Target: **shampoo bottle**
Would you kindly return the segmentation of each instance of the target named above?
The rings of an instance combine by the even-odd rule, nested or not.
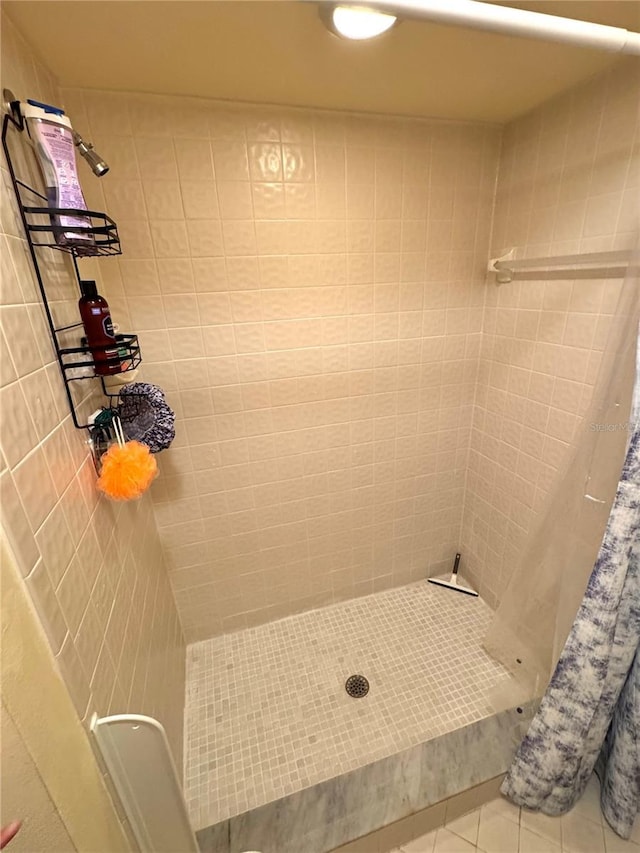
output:
[[[70,121],[62,109],[28,99],[21,107],[45,182],[49,207],[69,209],[73,212],[69,215],[58,213],[51,215],[55,240],[61,246],[74,248],[78,254],[95,254],[95,242],[92,235],[64,229],[71,227],[89,228],[92,224],[88,217],[78,215],[76,211],[88,209],[77,176],[74,141]]]
[[[82,295],[79,301],[79,309],[88,345],[95,363],[95,372],[99,375],[109,375],[120,373],[123,368],[117,344],[109,307],[105,299],[97,293],[96,281],[84,280],[80,282]]]

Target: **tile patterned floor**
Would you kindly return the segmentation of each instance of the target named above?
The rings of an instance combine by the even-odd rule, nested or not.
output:
[[[612,832],[601,813],[599,802],[599,783],[594,775],[583,797],[569,814],[559,818],[552,818],[520,809],[503,799],[498,799],[451,822],[444,827],[403,845],[393,853],[640,853],[640,823],[637,822],[631,841],[624,841]]]
[[[197,827],[206,826],[353,769],[492,714],[488,691],[511,680],[504,669],[483,652],[480,643],[492,614],[483,601],[420,582],[198,643],[188,648],[185,789],[192,822]],[[363,673],[371,682],[367,698],[351,699],[344,690],[345,679],[352,673]]]

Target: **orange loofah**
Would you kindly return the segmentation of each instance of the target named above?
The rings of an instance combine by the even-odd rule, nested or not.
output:
[[[97,484],[99,489],[108,496],[116,500],[129,500],[139,498],[148,488],[158,472],[157,463],[147,446],[135,441],[129,441],[121,446],[117,444],[112,445],[102,458],[101,472]]]

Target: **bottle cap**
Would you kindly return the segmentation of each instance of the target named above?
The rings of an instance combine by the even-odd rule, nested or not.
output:
[[[59,108],[55,106],[51,105],[32,99],[27,99],[27,103],[32,106],[37,107],[43,110],[47,113],[63,116],[65,113],[64,109]]]
[[[95,280],[80,280],[80,288],[83,296],[89,298],[97,298],[98,296],[97,286]]]
[[[27,119],[38,119],[52,123],[61,125],[71,130],[72,129],[70,119],[65,115],[64,110],[54,106],[45,104],[31,99],[25,102],[21,102],[20,109],[23,116]]]

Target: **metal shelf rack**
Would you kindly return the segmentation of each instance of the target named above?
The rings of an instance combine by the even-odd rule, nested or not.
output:
[[[122,254],[116,223],[103,212],[54,208],[48,205],[46,196],[16,176],[8,139],[10,132],[24,133],[25,125],[19,107],[19,101],[10,100],[4,115],[2,129],[2,144],[36,278],[43,303],[74,426],[79,429],[90,429],[91,424],[81,421],[71,388],[72,382],[100,379],[104,397],[112,398],[114,393],[106,388],[104,376],[98,374],[91,351],[113,349],[114,345],[90,348],[82,338],[83,328],[81,322],[58,326],[54,319],[39,258],[40,250],[52,250],[64,252],[71,257],[79,294],[81,277],[77,258]],[[102,360],[101,367],[120,367],[112,375],[134,370],[142,361],[137,335],[133,334],[118,334],[114,346],[118,351],[118,360],[112,365]],[[53,219],[57,215],[81,217],[88,221],[88,225],[61,225]],[[59,236],[61,231],[88,238],[84,245],[65,245]],[[78,345],[70,345],[75,329],[78,335]]]

